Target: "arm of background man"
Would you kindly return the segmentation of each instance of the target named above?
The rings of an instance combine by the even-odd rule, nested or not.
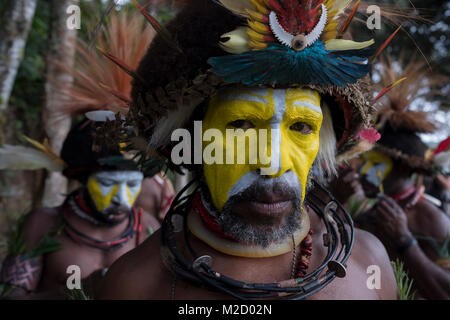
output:
[[[382,232],[385,239],[384,243],[390,247],[391,252],[400,257],[403,261],[421,294],[430,299],[447,299],[449,292],[449,280],[450,274],[446,271],[442,269],[423,251],[419,245],[415,244],[402,253],[401,247],[413,241],[413,235],[409,228],[409,219],[405,213],[393,199],[383,196],[379,201],[376,208],[376,213],[378,229]],[[428,211],[421,211],[428,203],[423,203],[416,208],[417,214],[411,218],[416,218],[414,222],[422,227],[423,232],[439,241],[447,229],[446,221],[440,219],[442,213],[437,209],[428,207]]]
[[[417,226],[414,228],[421,231],[419,232],[410,231],[415,235],[420,235],[428,237],[434,240],[440,247],[450,235],[450,219],[438,208],[426,200],[421,200],[417,206],[417,212],[414,217],[414,224]],[[421,241],[420,246],[426,255],[433,261],[437,261],[439,257],[438,257],[437,253],[430,243],[426,241]]]
[[[450,273],[442,269],[428,258],[417,244],[407,249],[405,253],[402,256],[404,262],[408,269],[409,274],[410,274],[423,295],[429,299],[450,299]]]

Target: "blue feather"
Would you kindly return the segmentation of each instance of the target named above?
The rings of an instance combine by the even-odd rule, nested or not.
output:
[[[251,86],[263,84],[268,85],[276,84],[283,85],[295,84],[304,85],[310,84],[315,85],[334,85],[342,87],[355,82],[366,75],[369,70],[369,66],[363,63],[373,54],[371,49],[339,51],[327,51],[322,41],[317,41],[314,45],[298,52],[284,45],[274,44],[263,50],[250,51],[242,54],[209,58],[208,63],[213,67],[212,71],[223,78],[226,83],[240,83]]]

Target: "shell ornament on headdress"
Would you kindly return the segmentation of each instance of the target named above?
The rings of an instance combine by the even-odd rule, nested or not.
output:
[[[346,0],[266,0],[219,0],[220,3],[233,12],[247,19],[247,25],[224,35],[220,44],[223,49],[233,55],[208,59],[214,73],[221,76],[228,83],[241,83],[247,85],[269,85],[273,84],[284,85],[332,85],[342,87],[354,83],[368,73],[369,67],[367,60],[373,53],[371,46],[375,41],[357,42],[349,40],[337,39],[338,33],[338,17],[351,2]]]

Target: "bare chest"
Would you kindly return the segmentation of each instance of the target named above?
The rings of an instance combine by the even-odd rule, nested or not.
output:
[[[56,238],[60,243],[62,249],[45,255],[44,258],[44,268],[41,280],[41,288],[52,288],[61,285],[65,285],[69,276],[72,274],[74,269],[79,270],[81,279],[85,279],[93,272],[110,267],[115,260],[125,253],[135,248],[135,238],[130,239],[121,248],[110,250],[106,250],[90,247],[84,244],[76,242],[69,238],[64,233]]]
[[[367,268],[356,261],[349,259],[347,266],[347,274],[345,278],[336,278],[321,290],[308,298],[310,300],[378,300],[381,287],[377,288],[375,283],[371,278],[373,273],[367,273]],[[167,269],[163,269],[162,273],[159,278],[160,280],[158,286],[152,286],[145,294],[145,299],[169,299],[184,300],[197,299],[201,300],[224,299],[229,299],[233,298],[229,295],[214,291],[209,290],[205,287],[194,285],[179,278],[173,276]],[[261,269],[256,266],[253,268],[246,268],[242,270],[229,268],[229,272],[224,274],[240,280],[246,280],[235,276],[238,274],[245,275],[245,278],[253,280],[257,279],[260,282],[268,283],[274,280],[283,280],[273,278],[274,274],[279,274],[280,265],[276,270]],[[153,289],[158,288],[158,290]]]

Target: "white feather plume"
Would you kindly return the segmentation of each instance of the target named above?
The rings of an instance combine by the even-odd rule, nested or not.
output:
[[[3,170],[7,169],[12,170],[31,170],[46,169],[50,171],[61,171],[65,168],[63,165],[47,154],[34,148],[30,148],[22,146],[16,146],[4,144],[0,149],[0,170]]]
[[[176,129],[183,128],[184,126],[190,118],[196,106],[194,103],[191,107],[180,105],[177,110],[170,112],[168,116],[166,116],[159,120],[154,130],[151,138],[149,143],[150,147],[156,149],[160,147],[169,143],[171,136],[172,132]]]

